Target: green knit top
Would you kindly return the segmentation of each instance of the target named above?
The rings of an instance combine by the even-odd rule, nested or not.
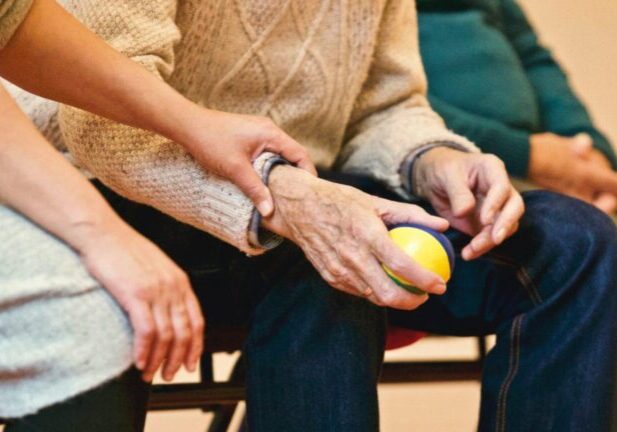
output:
[[[608,157],[615,169],[617,158],[607,139],[594,126],[586,109],[573,92],[563,71],[546,48],[539,43],[537,35],[515,0],[418,0],[421,51],[429,80],[429,100],[454,131],[468,137],[486,152],[498,155],[505,163],[510,173],[515,176],[527,177],[530,133],[552,132],[566,137],[585,132],[593,137],[595,147]]]

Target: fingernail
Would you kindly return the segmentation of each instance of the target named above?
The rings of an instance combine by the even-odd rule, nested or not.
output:
[[[439,282],[433,286],[433,291],[440,294],[445,292],[446,290],[446,284],[442,282]]]
[[[496,241],[499,245],[500,244],[505,240],[506,234],[506,229],[504,228],[502,228],[497,232],[496,237]]]
[[[145,366],[145,361],[143,360],[138,360],[136,363],[136,368],[139,370],[143,370],[143,369]]]
[[[266,200],[261,201],[257,206],[257,208],[262,217],[267,217],[271,214],[273,210],[273,206],[271,202],[271,201],[266,199]]]

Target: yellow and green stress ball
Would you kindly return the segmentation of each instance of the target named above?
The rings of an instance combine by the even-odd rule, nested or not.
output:
[[[443,234],[426,227],[414,224],[399,224],[389,228],[389,234],[394,243],[399,247],[411,258],[421,266],[435,273],[443,278],[447,282],[450,278],[454,268],[454,250],[452,245],[448,238]],[[425,292],[414,286],[408,281],[395,273],[385,265],[382,266],[390,278],[398,285],[414,294],[423,295]]]

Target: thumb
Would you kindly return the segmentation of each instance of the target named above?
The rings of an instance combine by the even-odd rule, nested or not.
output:
[[[475,198],[471,190],[467,187],[465,179],[460,177],[458,178],[451,178],[448,182],[446,190],[452,212],[455,217],[462,217],[466,215],[474,209],[476,202]]]
[[[593,140],[591,136],[586,133],[579,133],[571,139],[571,149],[576,155],[580,157],[584,157],[588,155],[593,148]]]
[[[253,203],[262,217],[269,217],[274,211],[273,199],[269,190],[250,163],[247,161],[238,168],[235,173],[231,174],[229,178]]]

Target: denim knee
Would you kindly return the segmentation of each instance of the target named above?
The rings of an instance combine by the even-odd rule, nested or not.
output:
[[[528,229],[531,224],[532,231],[545,237],[549,243],[562,246],[562,252],[571,252],[580,253],[582,248],[609,248],[617,246],[617,232],[613,220],[595,207],[580,200],[556,193],[545,191],[532,191],[523,194],[526,207],[526,213],[523,219],[523,226]]]
[[[520,233],[514,241],[523,252],[523,259],[530,274],[537,276],[541,274],[548,275],[556,286],[562,286],[584,272],[594,271],[597,275],[594,291],[617,291],[611,286],[617,258],[617,230],[612,219],[599,210],[583,201],[548,191],[534,191],[523,194],[526,206],[526,212],[521,222]],[[588,296],[590,287],[578,287],[585,290]]]

